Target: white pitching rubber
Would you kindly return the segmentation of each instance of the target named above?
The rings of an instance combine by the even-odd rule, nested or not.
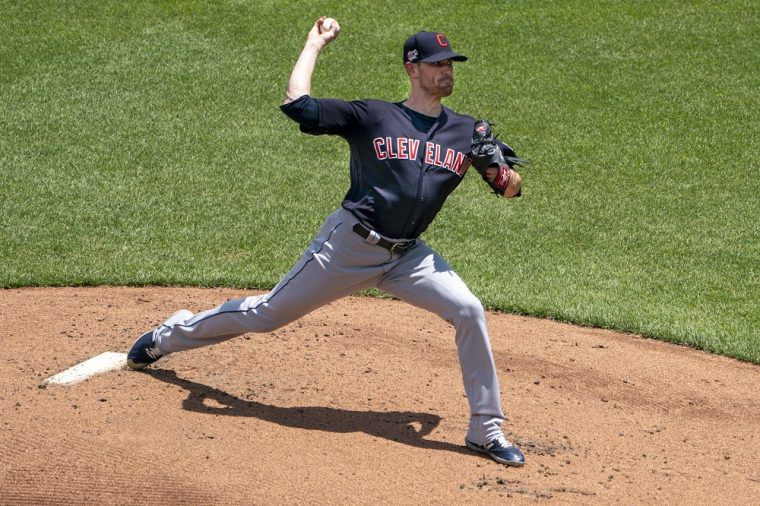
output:
[[[54,385],[69,385],[77,383],[95,375],[119,369],[125,369],[126,365],[127,353],[105,352],[100,354],[46,379],[42,385],[56,384]]]

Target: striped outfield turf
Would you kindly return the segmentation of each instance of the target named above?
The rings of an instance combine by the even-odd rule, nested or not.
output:
[[[447,258],[489,308],[635,332],[760,363],[760,207],[758,174],[760,116],[757,105],[760,5],[748,0],[605,2],[456,2],[445,5],[423,0],[411,7],[402,3],[146,1],[128,2],[83,0],[47,3],[0,0],[0,139],[0,286],[124,284],[271,287],[292,266],[326,214],[338,205],[348,185],[347,148],[342,139],[303,136],[278,110],[285,82],[311,22],[323,11],[339,20],[344,32],[322,55],[313,80],[317,96],[400,100],[408,90],[399,55],[405,37],[419,29],[440,29],[470,61],[456,66],[457,88],[446,104],[458,111],[494,120],[497,132],[532,164],[524,172],[524,198],[513,202],[497,201],[475,174],[468,175],[424,237]]]

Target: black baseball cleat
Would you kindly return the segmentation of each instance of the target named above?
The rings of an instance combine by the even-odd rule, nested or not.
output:
[[[504,437],[501,436],[484,445],[479,445],[470,441],[469,439],[465,438],[465,443],[467,448],[476,452],[488,455],[495,461],[505,465],[518,467],[525,465],[525,457],[521,451]]]
[[[155,362],[163,356],[156,345],[154,339],[154,329],[147,332],[135,341],[130,350],[127,356],[127,364],[130,369],[137,370],[142,369]]]

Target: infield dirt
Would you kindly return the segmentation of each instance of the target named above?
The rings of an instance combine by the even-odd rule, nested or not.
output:
[[[0,290],[0,329],[4,351],[0,364],[0,504],[498,504],[504,502],[562,504],[756,504],[760,490],[760,367],[631,335],[503,314],[487,315],[508,418],[504,432],[526,452],[526,467],[508,468],[463,448],[468,416],[451,327],[437,317],[398,301],[354,297],[335,302],[274,333],[245,335],[224,344],[167,356],[145,372],[119,370],[70,386],[40,386],[47,377],[105,351],[125,352],[137,336],[179,308],[201,311],[250,292],[222,289],[97,287]]]

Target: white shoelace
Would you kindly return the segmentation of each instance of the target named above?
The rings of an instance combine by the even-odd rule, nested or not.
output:
[[[512,446],[512,443],[510,442],[502,435],[497,438],[489,443],[486,447],[489,450],[498,443],[503,447],[507,448]]]

